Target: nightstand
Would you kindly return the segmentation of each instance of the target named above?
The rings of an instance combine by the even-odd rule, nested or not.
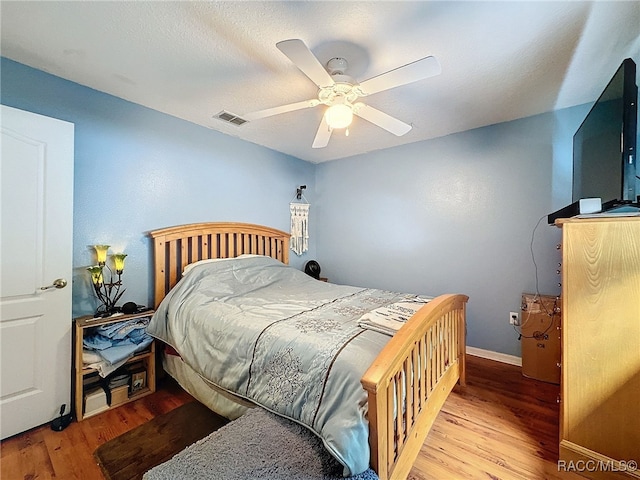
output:
[[[128,402],[138,399],[156,391],[155,352],[155,340],[143,351],[137,353],[126,361],[126,363],[113,372],[111,376],[126,375],[132,377],[125,384],[111,389],[111,406],[105,404],[106,394],[101,387],[95,387],[101,378],[95,368],[85,367],[83,363],[83,340],[86,334],[95,327],[140,318],[153,316],[154,310],[149,310],[140,313],[114,316],[105,318],[96,318],[92,316],[85,316],[74,319],[74,337],[73,341],[74,349],[74,386],[75,418],[79,421]]]

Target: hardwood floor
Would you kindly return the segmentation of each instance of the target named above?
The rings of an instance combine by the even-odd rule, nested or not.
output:
[[[519,367],[467,355],[467,385],[463,387],[457,386],[447,400],[422,448],[409,476],[410,480],[477,479],[532,479],[568,479],[585,480],[582,476],[567,472],[559,472],[557,466],[559,434],[559,407],[557,402],[559,386],[523,377]]]
[[[467,386],[455,388],[438,417],[409,476],[411,480],[493,479],[566,479],[585,480],[574,473],[558,472],[557,465],[558,445],[558,386],[522,377],[520,368],[467,355]],[[170,380],[159,383],[158,391],[149,396],[80,422],[75,422],[62,432],[54,432],[46,425],[3,441],[0,446],[0,476],[1,480],[36,479],[103,479],[102,474],[93,457],[94,450],[103,443],[192,399]]]
[[[103,479],[102,473],[92,454],[98,446],[148,421],[156,416],[166,413],[183,404],[192,400],[191,396],[183,391],[176,383],[168,379],[160,383],[156,392],[140,399],[79,422],[74,422],[62,432],[53,432],[48,424],[5,440],[0,445],[0,479],[5,480],[39,480],[43,479],[86,480]]]

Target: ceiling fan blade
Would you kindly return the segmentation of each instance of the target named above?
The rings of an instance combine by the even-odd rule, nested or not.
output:
[[[275,46],[285,55],[310,79],[319,87],[331,86],[335,83],[331,76],[303,41],[298,39],[291,39],[278,42]]]
[[[401,136],[409,132],[412,128],[412,126],[393,117],[381,111],[362,103],[359,103],[354,106],[354,114],[392,133],[397,136]]]
[[[327,146],[331,136],[332,130],[329,126],[325,118],[325,115],[323,115],[322,120],[318,129],[311,148],[323,148]]]
[[[253,112],[243,115],[242,118],[248,121],[251,121],[276,115],[289,112],[317,106],[319,103],[317,99],[312,99],[303,101],[271,108]]]
[[[437,59],[431,55],[422,59],[397,68],[362,82],[359,85],[362,92],[366,95],[370,95],[375,93],[411,83],[427,78],[441,74],[441,67]]]

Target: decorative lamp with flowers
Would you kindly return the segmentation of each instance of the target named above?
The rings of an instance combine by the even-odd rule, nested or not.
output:
[[[101,305],[99,305],[96,311],[96,316],[109,316],[120,311],[116,304],[126,290],[122,286],[122,281],[121,277],[124,270],[124,262],[127,254],[121,253],[117,253],[110,255],[113,265],[113,271],[107,264],[109,245],[93,245],[96,255],[97,265],[86,268],[90,274],[94,292]],[[108,281],[107,283],[105,273],[108,273]]]

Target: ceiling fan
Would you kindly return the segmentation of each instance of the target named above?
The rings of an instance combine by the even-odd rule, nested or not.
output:
[[[323,148],[327,145],[334,129],[346,128],[346,135],[354,114],[398,136],[402,136],[411,130],[412,126],[379,110],[360,102],[360,98],[440,74],[442,68],[435,57],[429,56],[392,70],[359,83],[345,73],[349,63],[343,58],[333,58],[328,61],[326,70],[302,40],[292,39],[278,42],[276,46],[286,56],[312,81],[319,87],[317,98],[253,112],[242,116],[246,122],[297,110],[323,105],[328,107],[323,116],[312,145],[313,148]]]

